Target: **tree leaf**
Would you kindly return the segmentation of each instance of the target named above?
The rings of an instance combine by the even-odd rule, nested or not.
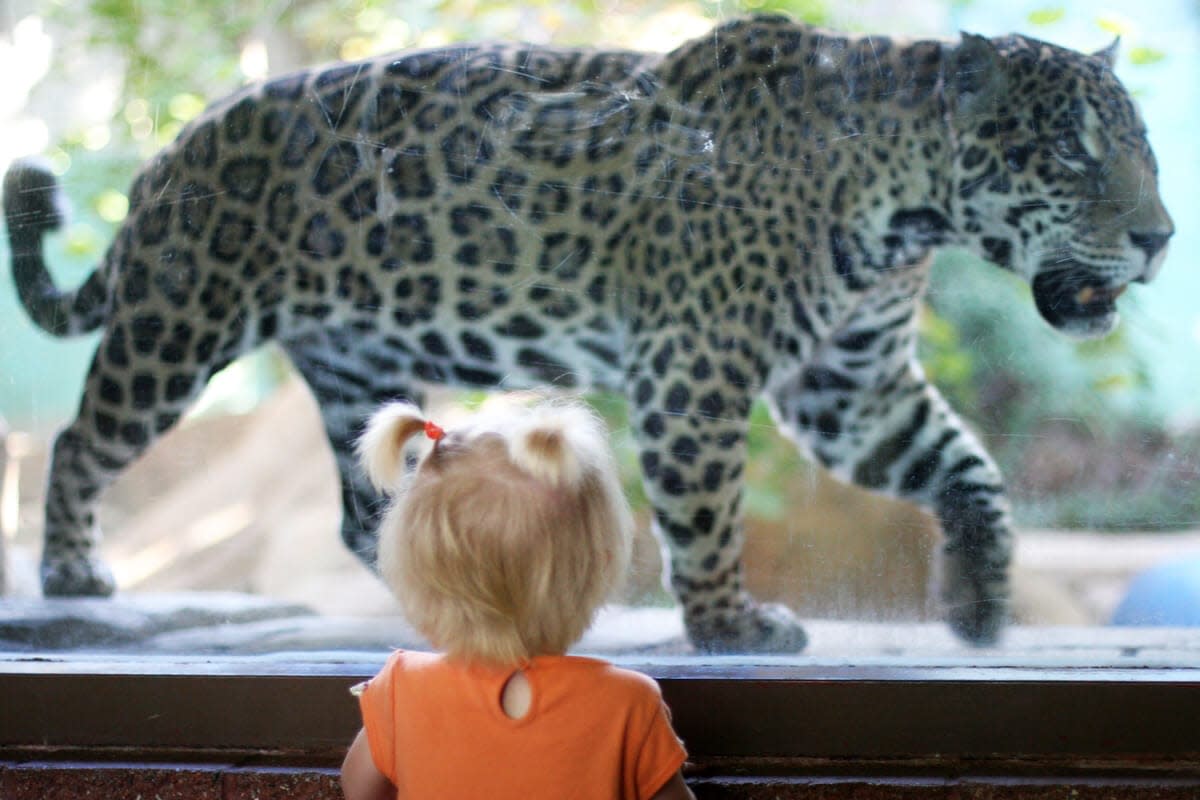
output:
[[[1144,46],[1131,48],[1129,55],[1130,62],[1139,66],[1143,66],[1157,63],[1166,59],[1166,54],[1162,51],[1152,48]]]
[[[1043,26],[1059,22],[1063,19],[1066,13],[1065,9],[1061,6],[1036,9],[1030,12],[1027,17],[1029,22],[1033,25]]]
[[[1096,20],[1096,24],[1103,30],[1111,34],[1119,36],[1125,36],[1131,34],[1132,26],[1129,21],[1114,14],[1106,14],[1099,16]]]

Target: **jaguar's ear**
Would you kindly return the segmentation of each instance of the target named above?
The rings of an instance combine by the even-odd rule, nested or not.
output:
[[[1100,59],[1110,70],[1115,67],[1119,53],[1120,36],[1118,35],[1111,44],[1104,48],[1093,53],[1093,57]]]
[[[1007,81],[1003,58],[991,40],[983,36],[963,32],[958,46],[951,49],[945,65],[945,81],[947,97],[952,110],[958,115],[973,115],[986,113],[1004,92]]]

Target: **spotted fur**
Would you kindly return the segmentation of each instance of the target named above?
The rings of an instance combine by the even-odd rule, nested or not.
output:
[[[78,415],[55,442],[46,511],[43,581],[46,594],[108,594],[114,584],[98,557],[94,507],[98,493],[181,415],[214,372],[258,344],[278,341],[317,396],[341,474],[344,542],[366,563],[374,563],[378,500],[354,465],[352,445],[372,407],[400,396],[420,402],[423,383],[478,387],[606,387],[627,393],[645,483],[692,641],[710,650],[795,651],[806,636],[786,608],[755,603],[742,583],[742,484],[750,403],[764,396],[783,431],[805,452],[846,481],[923,504],[937,514],[945,533],[942,590],[953,630],[974,643],[994,641],[1006,615],[1011,538],[1004,486],[990,457],[923,375],[914,355],[915,323],[933,248],[961,245],[1030,280],[1041,315],[1068,334],[1095,335],[1112,329],[1116,290],[1154,275],[1173,227],[1156,194],[1156,166],[1139,116],[1104,55],[1087,56],[1020,36],[950,42],[843,36],[770,16],[730,22],[666,55],[494,44],[412,52],[293,74],[240,91],[212,106],[140,171],[131,189],[129,214],[98,269],[75,291],[56,290],[43,263],[41,237],[59,221],[53,177],[33,163],[20,162],[7,173],[4,203],[21,301],[39,326],[62,335],[103,328]]]

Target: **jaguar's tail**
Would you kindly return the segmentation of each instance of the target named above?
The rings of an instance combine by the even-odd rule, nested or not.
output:
[[[46,164],[36,160],[24,159],[13,162],[5,175],[3,185],[3,206],[10,244],[14,279],[19,297],[28,314],[39,327],[56,336],[73,336],[94,330],[104,323],[108,310],[105,269],[96,269],[79,288],[61,292],[55,285],[44,260],[42,241],[44,234],[61,226],[65,216],[65,199],[55,177]]]

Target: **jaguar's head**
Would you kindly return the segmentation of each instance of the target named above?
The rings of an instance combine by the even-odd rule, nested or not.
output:
[[[966,34],[947,58],[945,81],[948,117],[954,138],[953,224],[962,242],[993,262],[1029,280],[1037,307],[1046,322],[1064,333],[1083,338],[1103,335],[1113,330],[1118,318],[1115,301],[1131,282],[1148,282],[1159,270],[1174,226],[1158,195],[1157,167],[1140,114],[1111,69],[1117,44],[1090,56],[1018,35],[994,39]]]

